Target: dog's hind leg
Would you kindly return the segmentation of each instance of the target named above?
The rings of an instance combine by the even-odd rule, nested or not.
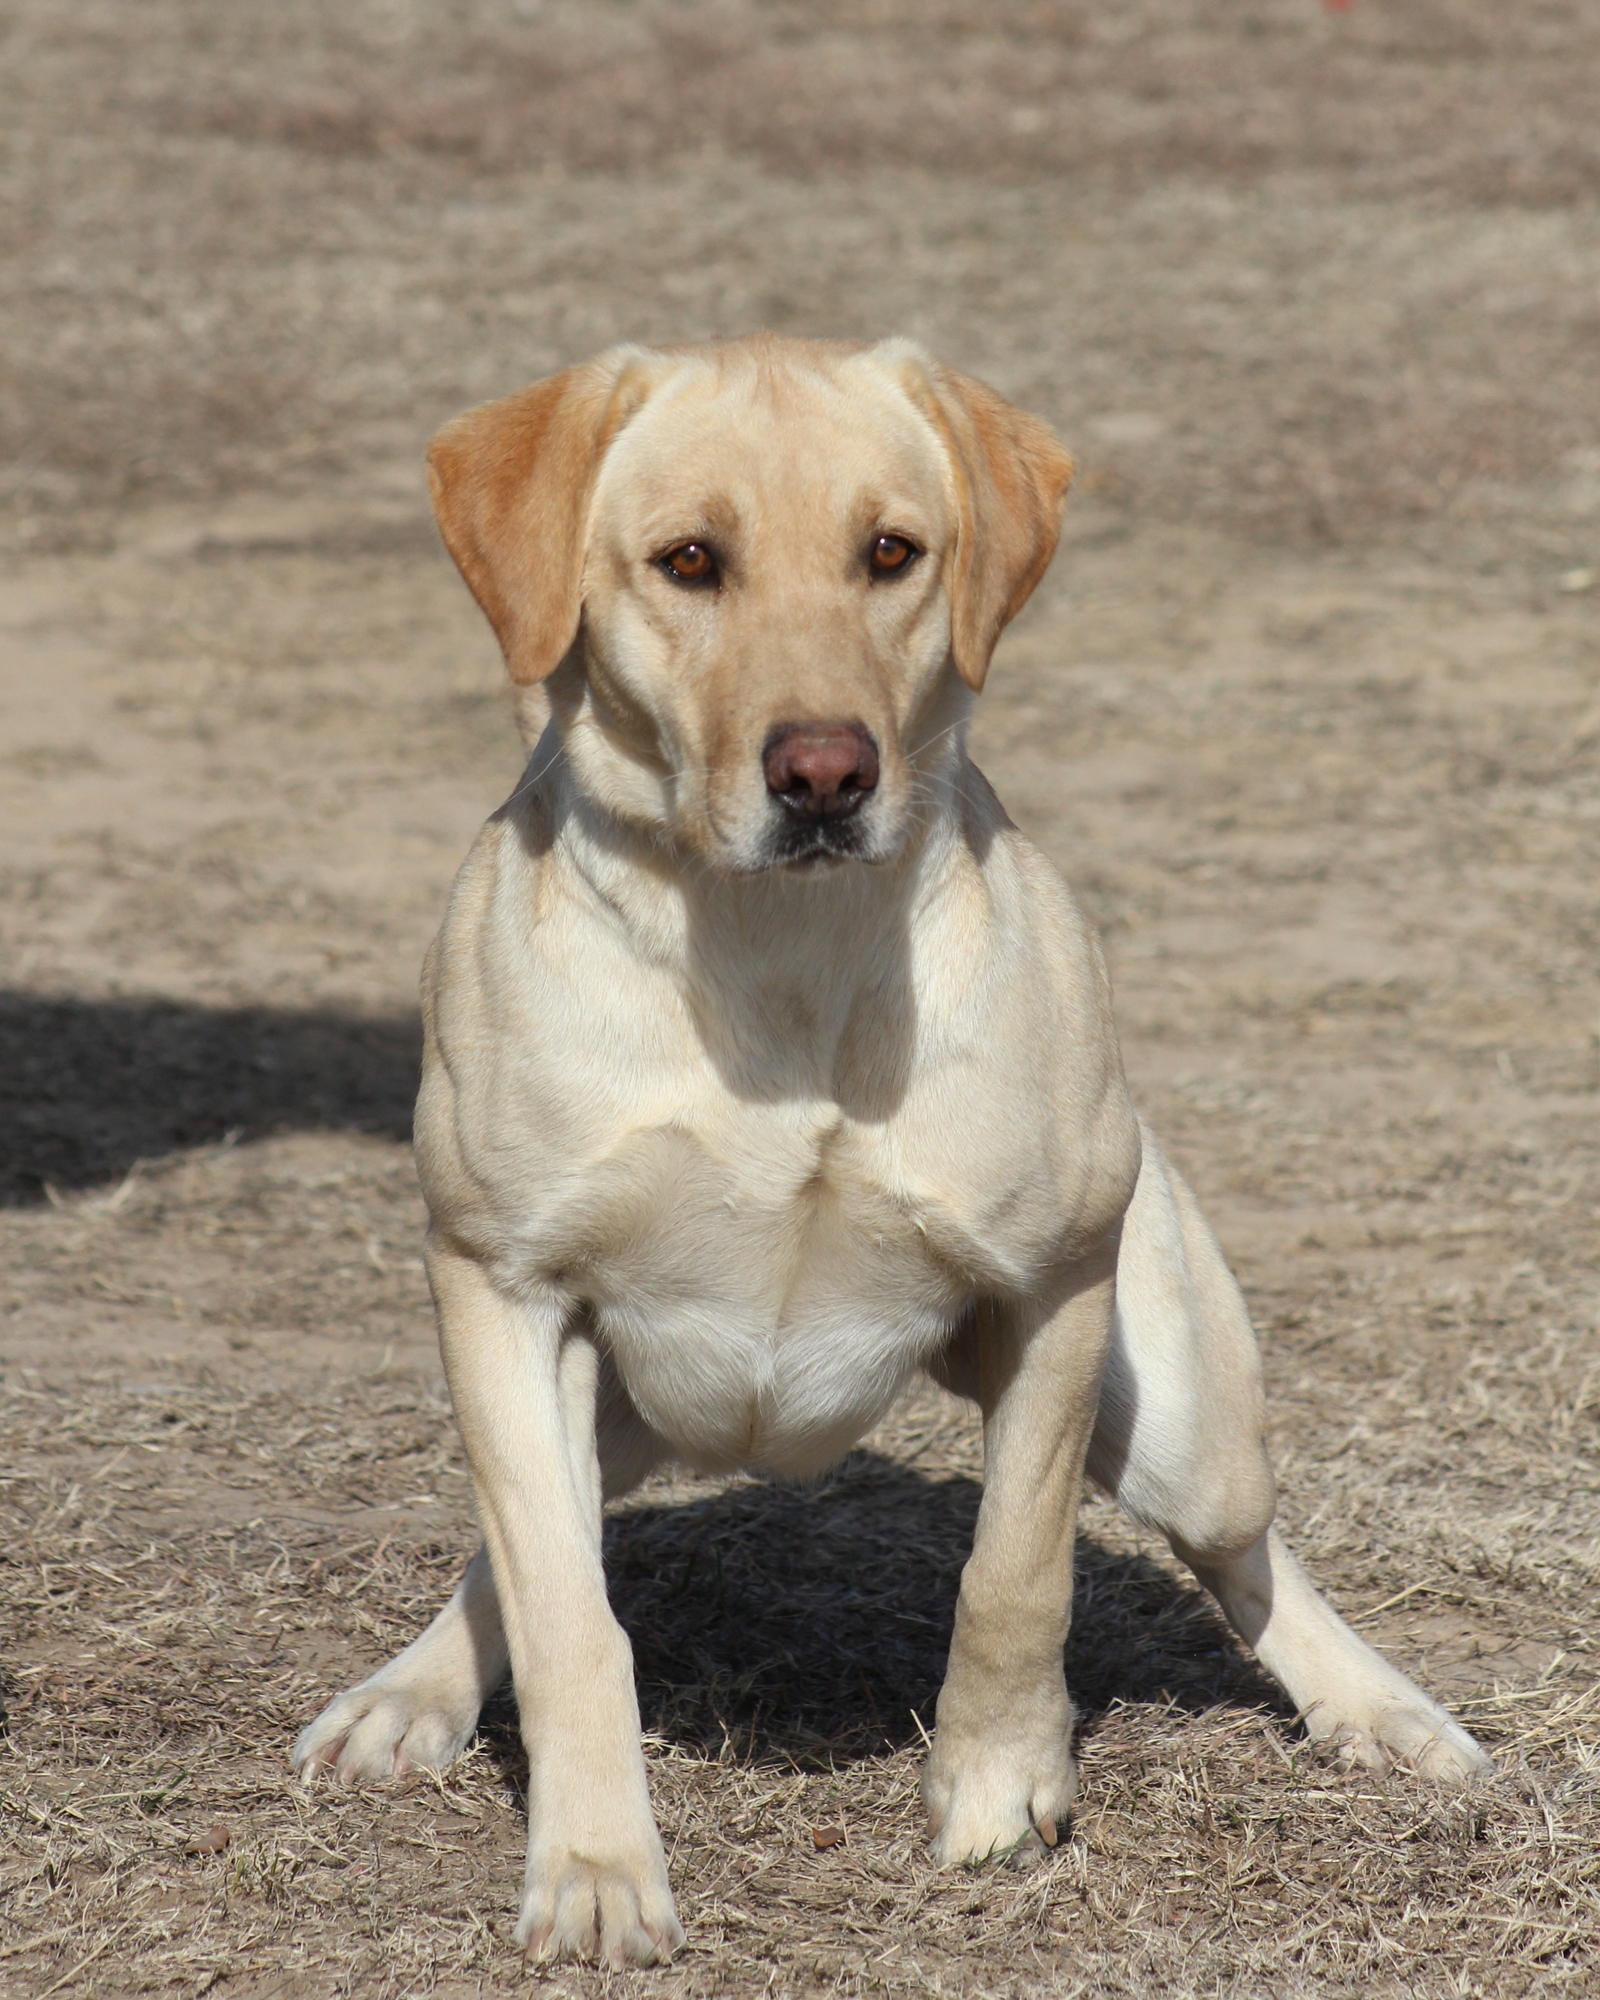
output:
[[[307,1780],[331,1768],[346,1783],[401,1777],[413,1769],[440,1770],[452,1762],[472,1738],[483,1702],[505,1676],[509,1657],[487,1550],[481,1546],[451,1598],[419,1637],[366,1680],[339,1696],[301,1733],[290,1756],[294,1768]]]
[[[1448,1714],[1357,1636],[1315,1589],[1272,1524],[1276,1492],[1265,1443],[1259,1356],[1244,1302],[1193,1196],[1146,1131],[1140,1180],[1125,1221],[1117,1271],[1117,1307],[1087,1471],[1138,1519],[1165,1534],[1300,1711],[1312,1738],[1329,1742],[1354,1761],[1378,1768],[1400,1761],[1436,1778],[1465,1779],[1490,1769],[1486,1754]]]
[[[472,1739],[483,1704],[505,1679],[510,1658],[487,1547],[480,1546],[451,1598],[417,1639],[362,1683],[337,1697],[301,1734],[290,1757],[294,1767],[306,1780],[330,1768],[345,1782],[380,1781],[418,1770],[440,1770],[452,1763]],[[603,1364],[595,1426],[604,1499],[630,1491],[666,1455],[663,1445],[641,1421],[608,1362]]]

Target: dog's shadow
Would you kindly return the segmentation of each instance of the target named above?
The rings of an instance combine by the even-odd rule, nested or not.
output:
[[[357,1130],[408,1141],[421,1052],[421,1024],[415,1012],[365,1018],[336,1009],[220,1008],[162,1000],[97,1000],[0,990],[0,1208],[38,1203],[48,1187],[71,1191],[118,1179],[136,1164],[235,1136],[247,1140],[289,1130]]]
[[[613,1605],[632,1642],[644,1730],[696,1755],[816,1769],[916,1745],[932,1730],[962,1566],[971,1548],[981,1488],[967,1475],[931,1476],[869,1452],[857,1452],[829,1479],[810,1487],[746,1481],[687,1504],[636,1504],[606,1522],[606,1564]],[[1144,1556],[1110,1550],[1087,1536],[1079,1540],[1074,1614],[1067,1656],[1068,1684],[1088,1730],[1113,1702],[1163,1702],[1196,1713],[1226,1703],[1291,1715],[1280,1691],[1240,1649],[1204,1594]],[[520,1763],[514,1702],[506,1689],[484,1713],[485,1745],[511,1770]]]

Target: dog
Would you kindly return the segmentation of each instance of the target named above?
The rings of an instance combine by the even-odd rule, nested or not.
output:
[[[966,726],[997,640],[1051,562],[1074,463],[1048,427],[902,339],[858,346],[760,337],[656,351],[628,345],[459,417],[430,447],[431,492],[445,543],[497,635],[526,715],[546,722],[521,783],[486,825],[458,878],[422,977],[426,1048],[415,1133],[442,1354],[485,1537],[451,1600],[418,1640],[310,1723],[292,1753],[297,1770],[364,1782],[447,1765],[471,1740],[481,1706],[511,1668],[530,1763],[529,1843],[516,1940],[532,1955],[649,1963],[683,1941],[649,1798],[629,1644],[607,1605],[601,1508],[662,1463],[810,1476],[839,1459],[920,1370],[982,1406],[985,1482],[922,1785],[936,1861],[954,1865],[1054,1843],[1077,1789],[1065,1668],[1077,1502],[1085,1473],[1170,1541],[1319,1738],[1359,1763],[1466,1781],[1489,1761],[1451,1717],[1357,1637],[1315,1590],[1277,1533],[1257,1346],[1242,1298],[1194,1198],[1129,1104],[1100,946],[1063,882],[1015,828],[965,749]]]

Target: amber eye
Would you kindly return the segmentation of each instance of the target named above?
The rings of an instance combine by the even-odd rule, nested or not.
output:
[[[692,585],[703,585],[716,582],[718,573],[715,558],[706,546],[697,542],[688,542],[670,551],[659,559],[659,566],[677,582]]]
[[[874,576],[885,577],[904,571],[920,552],[906,538],[895,535],[880,535],[873,543],[869,557],[869,569]]]

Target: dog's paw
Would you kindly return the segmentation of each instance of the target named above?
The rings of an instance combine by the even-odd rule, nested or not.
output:
[[[474,1697],[454,1698],[439,1688],[380,1673],[336,1698],[300,1735],[290,1756],[293,1769],[308,1782],[330,1769],[346,1784],[392,1780],[420,1770],[440,1771],[456,1759],[472,1738],[479,1711]]]
[[[1407,1685],[1407,1692],[1373,1704],[1356,1717],[1341,1717],[1322,1709],[1312,1709],[1305,1717],[1309,1735],[1346,1764],[1384,1772],[1400,1765],[1438,1782],[1459,1784],[1481,1780],[1493,1774],[1492,1761],[1467,1731],[1421,1691]]]
[[[675,1911],[659,1836],[653,1822],[631,1834],[623,1830],[597,1841],[593,1835],[569,1841],[534,1833],[530,1843],[522,1903],[515,1931],[515,1939],[529,1957],[544,1962],[568,1957],[596,1960],[615,1969],[664,1961],[684,1943],[684,1933]]]
[[[1061,1714],[1047,1718],[1026,1739],[1003,1733],[989,1739],[955,1734],[941,1725],[922,1779],[922,1793],[929,1814],[932,1856],[940,1867],[1005,1859],[1021,1863],[1037,1859],[1057,1843],[1077,1794],[1076,1765],[1071,1746],[1072,1713],[1062,1689]]]

